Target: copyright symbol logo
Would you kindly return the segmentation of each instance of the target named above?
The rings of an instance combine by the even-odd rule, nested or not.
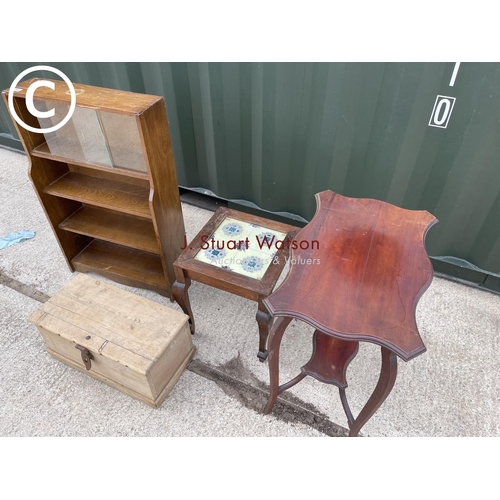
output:
[[[31,67],[25,70],[18,75],[12,83],[9,89],[8,100],[9,111],[14,119],[22,128],[35,133],[47,133],[54,132],[62,127],[71,119],[76,107],[76,95],[74,86],[68,77],[61,71],[56,68],[49,66],[40,65]],[[14,92],[17,85],[23,77],[33,72],[44,70],[54,73],[63,79],[68,86],[71,98],[70,108],[65,118],[55,125],[44,129],[32,127],[23,122],[16,112],[13,103]],[[47,111],[40,111],[35,108],[34,103],[34,93],[40,87],[47,87],[53,90],[56,89],[54,83],[46,80],[37,80],[30,85],[26,91],[26,105],[29,112],[34,116],[38,118],[49,118],[54,116],[55,112],[54,108]]]

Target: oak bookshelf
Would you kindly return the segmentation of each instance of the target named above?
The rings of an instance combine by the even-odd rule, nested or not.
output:
[[[128,285],[151,289],[172,299],[171,288],[175,280],[173,263],[181,251],[185,233],[165,104],[162,97],[128,92],[78,84],[74,84],[76,93],[76,109],[69,122],[55,132],[47,133],[30,132],[14,123],[30,161],[29,176],[71,271],[93,272]],[[26,103],[26,91],[36,78],[18,84],[14,91],[13,102],[16,112],[23,122],[37,129],[51,127],[60,121],[69,111],[70,97],[66,83],[53,80],[55,89],[40,87],[35,91],[34,105],[40,111],[55,110],[54,117],[38,119],[29,112]],[[8,106],[8,89],[2,93]]]

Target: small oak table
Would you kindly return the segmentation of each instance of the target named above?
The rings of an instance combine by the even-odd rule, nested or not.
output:
[[[350,430],[349,436],[355,436],[386,399],[394,385],[397,373],[397,356],[407,361],[426,351],[418,331],[415,316],[417,302],[432,281],[433,270],[424,245],[425,236],[429,228],[437,222],[436,218],[426,211],[405,210],[378,200],[348,198],[329,191],[324,191],[316,195],[317,211],[312,221],[295,236],[298,240],[319,241],[320,249],[292,249],[292,263],[288,276],[277,290],[263,301],[273,317],[278,317],[270,333],[269,344],[270,396],[264,412],[269,414],[279,394],[309,375],[323,382],[337,385]],[[382,361],[380,377],[375,390],[356,419],[352,415],[345,393],[347,367],[357,353],[360,340],[380,345]],[[312,357],[295,378],[279,386],[279,350],[282,337],[292,318],[300,319],[314,327]],[[306,259],[316,259],[315,265],[303,264]]]
[[[191,333],[195,334],[195,322],[188,295],[191,279],[246,298],[258,302],[258,308],[256,316],[259,332],[259,350],[257,355],[261,362],[267,358],[266,342],[273,319],[262,302],[273,290],[286,262],[293,237],[299,228],[286,224],[277,222],[223,207],[220,207],[189,245],[185,242],[186,248],[173,264],[176,278],[172,290],[174,298],[181,308],[189,317]]]

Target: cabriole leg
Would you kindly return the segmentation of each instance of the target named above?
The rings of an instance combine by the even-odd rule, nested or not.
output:
[[[195,334],[195,325],[194,318],[189,300],[188,289],[192,281],[187,277],[183,277],[185,282],[175,281],[172,288],[172,293],[175,300],[181,308],[185,314],[189,316],[189,322],[191,334]]]
[[[273,319],[264,305],[259,298],[258,305],[258,310],[256,315],[256,319],[258,324],[259,332],[259,351],[257,356],[262,363],[267,359],[268,355],[268,351],[266,349],[267,340],[268,338],[270,329],[272,325]]]
[[[389,395],[394,385],[397,375],[397,356],[391,351],[386,348],[381,347],[382,361],[381,371],[377,386],[362,410],[350,427],[349,437],[353,437],[357,436],[360,430],[378,409]]]
[[[270,376],[270,395],[266,406],[264,410],[264,414],[268,414],[272,409],[276,401],[278,395],[279,379],[279,352],[281,340],[286,329],[290,323],[292,318],[288,317],[279,317],[274,324],[269,335],[268,344],[268,360]]]

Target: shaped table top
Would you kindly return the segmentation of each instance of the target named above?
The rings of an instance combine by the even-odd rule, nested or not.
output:
[[[388,348],[406,361],[426,351],[415,322],[415,311],[418,300],[432,282],[433,270],[424,245],[425,234],[438,220],[427,211],[406,210],[381,201],[345,197],[330,191],[324,191],[316,195],[317,211],[312,221],[296,235],[291,253],[291,270],[281,286],[263,302],[274,316],[289,316],[301,319],[324,332],[345,340],[368,341]]]

